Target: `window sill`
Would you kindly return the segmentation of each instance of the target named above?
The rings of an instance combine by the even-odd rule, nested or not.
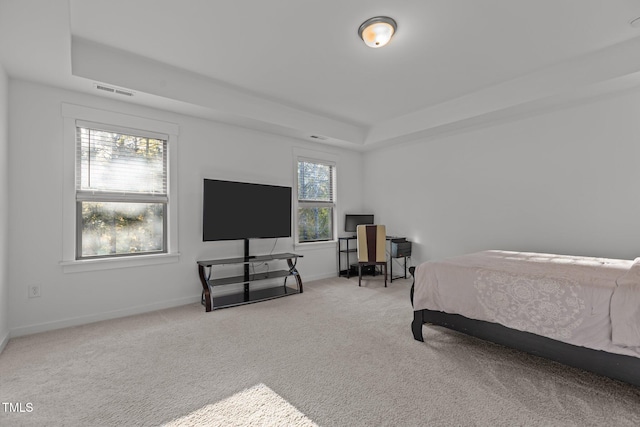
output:
[[[179,253],[173,253],[171,254],[164,254],[142,255],[128,257],[106,258],[80,260],[64,261],[60,262],[64,273],[71,273],[124,268],[173,263],[178,262],[180,255]]]
[[[337,242],[335,239],[330,241],[314,242],[302,243],[298,243],[294,244],[295,250],[314,250],[318,249],[331,248],[335,249]]]

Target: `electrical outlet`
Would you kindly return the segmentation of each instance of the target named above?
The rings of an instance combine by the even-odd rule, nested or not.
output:
[[[28,285],[28,297],[31,298],[36,298],[41,296],[41,289],[39,284],[31,284],[33,285]]]

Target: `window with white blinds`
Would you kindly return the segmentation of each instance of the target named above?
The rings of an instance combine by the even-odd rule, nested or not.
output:
[[[297,181],[298,209],[297,215],[298,239],[299,243],[334,240],[334,235],[335,185],[335,164],[327,162],[303,159],[299,159],[297,169]]]
[[[166,208],[168,203],[167,182],[167,144],[168,136],[154,133],[88,122],[76,121],[76,189],[77,223],[77,259],[166,252],[167,234]]]

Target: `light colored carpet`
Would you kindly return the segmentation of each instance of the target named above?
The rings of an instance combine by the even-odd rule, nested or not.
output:
[[[165,424],[164,427],[222,426],[238,426],[255,425],[266,426],[273,425],[318,427],[310,420],[289,403],[263,384],[260,384],[249,389],[239,392],[232,396],[214,404],[208,405],[195,411],[188,415]]]
[[[379,276],[362,281],[367,285],[359,288],[355,279],[338,278],[306,283],[304,294],[208,313],[198,304],[13,339],[0,356],[0,401],[32,403],[33,412],[5,413],[0,406],[0,425],[134,426],[139,425],[251,425],[393,426],[466,425],[491,426],[548,425],[640,425],[640,389],[436,327],[424,326],[425,344],[414,341],[410,331],[412,311],[408,296],[410,280],[398,280],[384,288]]]

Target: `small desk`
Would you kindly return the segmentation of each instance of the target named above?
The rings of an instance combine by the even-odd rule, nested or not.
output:
[[[338,237],[338,244],[337,252],[338,262],[338,277],[344,276],[342,277],[350,278],[350,254],[357,252],[357,236],[347,236],[345,237]],[[389,268],[390,282],[393,282],[394,279],[407,278],[407,256],[392,256],[391,250],[388,253]],[[404,275],[400,275],[395,277],[393,275],[393,258],[404,258]],[[386,240],[391,243],[398,242],[407,242],[406,238],[394,236],[386,236]],[[343,269],[342,264],[342,257],[346,258],[346,269]]]

